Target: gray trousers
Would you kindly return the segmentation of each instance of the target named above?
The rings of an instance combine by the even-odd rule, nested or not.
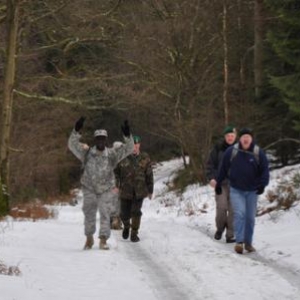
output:
[[[226,237],[229,238],[234,237],[233,224],[233,211],[230,202],[229,186],[226,184],[227,185],[222,185],[222,193],[221,195],[217,195],[215,196],[216,204],[216,215],[215,219],[216,223],[217,231],[222,232],[226,229]]]
[[[114,205],[113,200],[115,199],[116,195],[110,190],[101,194],[96,194],[87,189],[83,188],[83,205],[82,209],[84,214],[84,232],[86,236],[93,235],[96,231],[96,223],[97,211],[99,211],[100,217],[100,221],[99,238],[104,237],[108,239],[110,236],[110,215]]]

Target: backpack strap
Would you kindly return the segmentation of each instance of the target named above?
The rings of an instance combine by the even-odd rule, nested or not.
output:
[[[258,145],[254,145],[254,147],[253,151],[254,157],[258,165],[259,165],[260,161],[259,155],[260,149]]]
[[[255,144],[254,146],[253,153],[255,159],[258,165],[259,165],[260,161],[259,154],[260,150],[259,146]],[[234,159],[237,154],[239,150],[238,148],[239,144],[237,143],[235,143],[233,147],[232,153],[231,154],[230,161],[231,163],[233,159]]]
[[[231,163],[233,159],[234,159],[238,152],[238,148],[239,144],[237,143],[235,143],[233,147],[233,149],[231,153],[230,161]]]

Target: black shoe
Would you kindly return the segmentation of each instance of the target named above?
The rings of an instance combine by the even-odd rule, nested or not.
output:
[[[129,228],[124,228],[122,234],[123,239],[128,239],[129,235]]]
[[[229,237],[227,238],[226,239],[226,243],[235,243],[236,241],[237,240],[233,237]]]
[[[216,240],[220,240],[222,237],[222,232],[218,231],[217,230],[214,236],[214,237]]]
[[[137,234],[131,234],[131,237],[130,238],[132,242],[139,242],[140,240]]]

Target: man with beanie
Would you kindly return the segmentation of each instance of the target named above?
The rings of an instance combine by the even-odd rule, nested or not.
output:
[[[223,233],[226,228],[226,242],[231,243],[235,242],[234,236],[233,225],[233,215],[232,208],[230,202],[229,191],[229,187],[228,180],[224,179],[221,184],[222,188],[222,193],[215,196],[216,206],[216,215],[215,219],[216,225],[216,231],[214,237],[217,240],[221,240]],[[221,142],[217,142],[210,153],[209,158],[207,164],[206,172],[209,183],[212,188],[216,188],[216,181],[218,172],[225,150],[236,142],[236,136],[237,138],[236,130],[234,126],[229,125],[224,128],[223,133],[224,137]]]
[[[255,143],[253,139],[253,131],[248,128],[242,128],[239,133],[239,143],[229,148],[225,151],[219,172],[217,178],[217,182],[215,190],[217,195],[221,195],[223,191],[222,183],[225,178],[228,178],[230,183],[230,199],[234,215],[234,228],[236,240],[235,251],[240,254],[245,250],[249,252],[257,251],[252,245],[253,241],[253,237],[257,207],[257,203],[258,195],[263,194],[265,188],[269,182],[269,174],[268,161],[264,152]]]
[[[84,147],[80,141],[81,136],[80,132],[86,119],[82,116],[76,123],[68,141],[68,146],[71,151],[83,164],[84,169],[81,179],[83,198],[84,228],[86,238],[86,242],[84,246],[84,250],[91,249],[94,243],[93,235],[96,231],[96,217],[98,209],[100,214],[100,227],[99,234],[100,242],[99,247],[103,250],[108,250],[107,240],[110,236],[110,213],[112,208],[116,183],[115,182],[114,169],[118,163],[132,152],[133,148],[133,140],[127,120],[122,127],[125,142],[124,146],[117,149],[106,147],[108,134],[105,129],[99,129],[94,132],[94,140],[95,146],[91,147]]]
[[[152,199],[153,189],[153,172],[150,158],[148,154],[140,151],[141,140],[140,136],[134,136],[134,148],[132,154],[130,155],[120,162],[115,170],[116,179],[119,190],[119,195],[121,204],[120,215],[124,227],[122,234],[123,239],[128,239],[129,233],[131,242],[139,242],[140,240],[138,233],[140,227],[142,212],[141,210],[144,198],[148,196],[149,199]]]

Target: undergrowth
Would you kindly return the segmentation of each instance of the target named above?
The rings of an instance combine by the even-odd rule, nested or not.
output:
[[[22,275],[21,274],[21,272],[18,266],[8,266],[4,264],[4,263],[0,261],[0,275],[18,276]]]
[[[54,218],[58,215],[56,209],[51,206],[58,205],[66,205],[71,204],[72,199],[74,199],[76,191],[72,191],[70,194],[53,197],[49,197],[42,200],[38,200],[36,199],[29,202],[24,202],[12,203],[9,212],[9,216],[16,220],[30,220],[35,221],[41,219],[49,219]],[[1,217],[0,221],[5,219],[5,217]]]
[[[198,181],[197,177],[194,173],[192,169],[189,167],[182,169],[177,172],[176,176],[173,180],[172,185],[170,189],[176,191],[180,193],[183,193],[188,186],[194,184],[198,183]]]
[[[268,190],[266,197],[271,205],[259,211],[257,215],[262,215],[270,212],[276,210],[288,210],[293,207],[299,204],[300,196],[300,174],[296,173],[291,179],[281,179],[276,187],[272,190]]]

